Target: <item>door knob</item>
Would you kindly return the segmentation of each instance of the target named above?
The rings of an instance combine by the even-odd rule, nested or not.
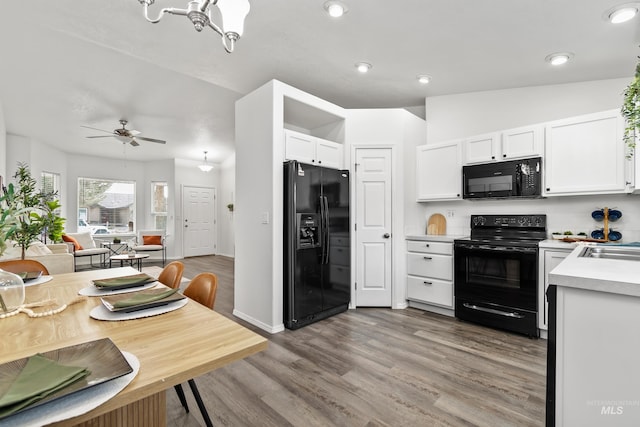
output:
[[[390,238],[390,234],[389,233],[385,233],[383,236],[385,239]]]
[[[188,225],[186,223],[184,227],[187,228],[188,228]]]

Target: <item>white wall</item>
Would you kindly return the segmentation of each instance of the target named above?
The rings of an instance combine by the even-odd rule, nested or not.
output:
[[[429,97],[425,99],[427,127],[427,143],[433,143],[548,121],[584,114],[618,108],[622,105],[622,92],[631,80],[623,78],[557,85],[519,88],[503,90],[467,93],[454,95]]]
[[[0,175],[5,181],[7,178],[7,166],[6,143],[6,128],[2,104],[0,101]]]
[[[71,197],[67,187],[68,176],[67,171],[67,159],[65,153],[50,146],[27,137],[11,134],[7,134],[6,139],[6,171],[7,182],[13,182],[13,176],[17,169],[19,163],[25,163],[29,166],[32,176],[38,180],[43,171],[60,174],[60,191],[59,195],[61,204],[61,216],[66,218],[70,211],[69,200],[75,198],[75,195]]]
[[[407,202],[405,197],[407,187],[415,188],[415,168],[405,167],[413,161],[416,145],[424,144],[425,122],[411,113],[403,109],[366,109],[362,110],[348,110],[346,138],[350,147],[348,159],[349,170],[354,170],[355,154],[356,148],[392,147],[392,293],[392,308],[402,308],[407,307],[405,279],[406,275],[404,227]],[[355,177],[351,179],[352,223],[355,211]],[[355,248],[352,252],[352,285],[356,280],[356,273]],[[352,296],[356,290],[352,288]]]
[[[227,205],[235,202],[235,154],[220,165],[220,188],[218,194],[219,203],[218,236],[218,253],[225,256],[234,257],[235,250],[234,213],[228,210]]]
[[[622,103],[622,92],[631,80],[626,78],[548,86],[522,88],[426,98],[427,143],[432,143],[564,118],[595,112],[619,108]],[[598,207],[617,207],[623,211],[623,219],[612,226],[622,232],[625,241],[640,239],[640,228],[638,198],[633,195],[613,195],[609,196],[587,196],[565,197],[531,200],[464,201],[415,203],[405,225],[405,234],[424,234],[428,217],[433,213],[446,214],[448,210],[454,211],[454,218],[447,218],[447,234],[468,234],[470,215],[495,213],[518,214],[534,213],[547,214],[549,232],[565,230],[590,232],[598,227],[589,214]],[[415,191],[405,196],[410,200],[415,200]],[[568,161],[568,167],[580,167]],[[415,169],[415,160],[411,166]]]

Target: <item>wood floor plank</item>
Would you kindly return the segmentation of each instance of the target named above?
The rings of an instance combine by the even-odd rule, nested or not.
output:
[[[300,329],[271,335],[233,316],[233,259],[221,256],[185,258],[185,277],[194,278],[199,272],[210,271],[218,275],[219,285],[215,310],[270,339],[268,350],[195,379],[215,426],[352,426],[373,427],[406,426],[542,426],[544,422],[546,359],[546,341],[533,339],[464,322],[412,308],[401,310],[362,308],[348,311]],[[172,390],[167,391],[167,423],[172,426],[185,427],[204,425],[188,388],[184,387],[192,412],[186,413]]]

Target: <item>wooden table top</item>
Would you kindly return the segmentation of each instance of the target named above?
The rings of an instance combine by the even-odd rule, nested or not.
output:
[[[130,352],[138,358],[141,366],[138,374],[130,384],[114,398],[85,415],[73,419],[74,423],[78,423],[151,395],[245,357],[266,349],[268,340],[223,316],[193,301],[189,301],[185,306],[177,310],[157,316],[127,321],[100,321],[90,318],[89,311],[100,303],[99,297],[88,297],[85,301],[70,306],[61,313],[51,316],[32,318],[23,313],[0,320],[0,364],[41,352],[108,337],[123,351]],[[55,275],[49,283],[26,287],[26,304],[55,298],[61,306],[78,296],[78,291],[90,284],[91,280],[139,274],[137,270],[129,267]]]

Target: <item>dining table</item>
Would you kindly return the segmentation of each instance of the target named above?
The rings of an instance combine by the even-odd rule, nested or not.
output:
[[[102,303],[99,297],[80,297],[77,293],[95,280],[141,274],[131,266],[111,269],[91,270],[55,275],[49,282],[25,288],[25,304],[54,299],[57,305],[67,304],[77,298],[81,299],[59,313],[48,316],[31,317],[24,313],[0,319],[0,364],[31,356],[35,354],[104,338],[110,338],[120,351],[131,353],[139,360],[139,371],[130,383],[111,399],[81,415],[51,424],[55,426],[99,425],[120,426],[166,426],[166,390],[228,364],[267,349],[267,339],[224,316],[194,301],[190,301],[179,309],[159,315],[131,320],[110,321],[98,320],[90,317],[91,310]]]

